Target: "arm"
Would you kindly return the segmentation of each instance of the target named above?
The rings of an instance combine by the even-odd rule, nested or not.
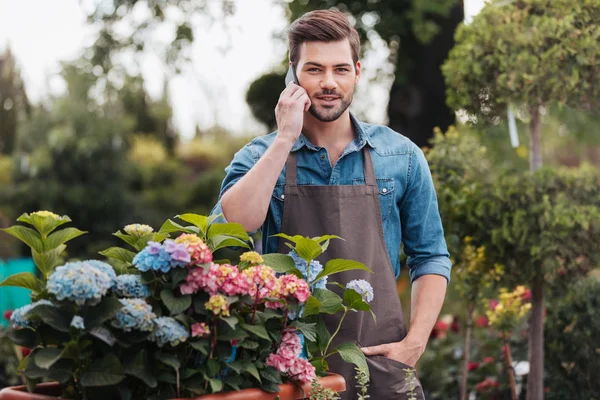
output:
[[[366,355],[380,354],[409,365],[414,366],[424,351],[431,332],[442,307],[450,274],[451,264],[445,242],[435,191],[428,166],[424,156],[420,149],[415,149],[412,158],[407,190],[401,205],[401,215],[404,250],[408,257],[407,264],[409,268],[412,285],[411,318],[409,331],[405,339],[400,342],[381,345],[362,349]]]
[[[255,231],[261,227],[266,217],[272,193],[278,178],[284,166],[291,148],[299,136],[301,131],[304,114],[310,106],[310,101],[304,89],[294,84],[290,84],[281,94],[276,110],[276,114],[279,131],[274,142],[256,164],[223,194],[220,205],[225,219],[231,222],[237,222],[243,225],[248,232]]]

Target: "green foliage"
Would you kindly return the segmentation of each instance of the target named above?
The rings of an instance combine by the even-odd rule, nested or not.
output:
[[[271,132],[276,129],[276,121],[275,114],[273,110],[273,105],[277,104],[281,92],[285,89],[284,74],[273,72],[261,76],[250,85],[246,95],[246,100],[255,118],[259,121],[266,125]]]
[[[503,116],[507,104],[524,105],[526,113],[529,107],[554,103],[566,104],[576,108],[597,109],[599,105],[600,91],[595,83],[599,77],[598,65],[600,61],[597,49],[600,42],[600,6],[596,0],[518,0],[508,2],[497,0],[487,5],[470,23],[459,28],[456,33],[457,44],[451,51],[448,59],[442,69],[446,79],[448,104],[455,109],[464,109],[475,117],[486,119]]]
[[[583,398],[590,399],[597,399],[600,392],[600,383],[596,377],[600,367],[600,346],[597,341],[600,334],[600,320],[597,313],[600,308],[600,281],[596,278],[590,277],[571,286],[566,296],[554,301],[552,307],[548,308],[545,334],[546,366],[548,377],[546,384],[550,389],[546,397],[553,400],[557,399],[572,400]]]

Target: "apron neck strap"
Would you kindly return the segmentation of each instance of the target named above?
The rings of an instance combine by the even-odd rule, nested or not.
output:
[[[363,159],[365,182],[366,186],[376,186],[376,180],[371,155],[367,145],[365,145],[362,152],[363,154]],[[286,186],[297,186],[297,152],[290,153],[286,162]]]

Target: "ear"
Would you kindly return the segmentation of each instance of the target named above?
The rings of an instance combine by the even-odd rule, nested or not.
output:
[[[360,79],[361,65],[360,61],[357,61],[356,65],[355,66],[356,75],[355,78],[355,84],[359,84],[358,83]]]

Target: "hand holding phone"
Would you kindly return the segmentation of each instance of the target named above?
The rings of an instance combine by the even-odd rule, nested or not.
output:
[[[290,139],[295,142],[300,135],[303,124],[304,112],[308,111],[311,105],[310,99],[305,89],[299,85],[298,79],[295,70],[295,65],[291,64],[286,77],[286,87],[282,92],[275,110],[278,129],[278,136]],[[296,85],[289,85],[292,81]]]

